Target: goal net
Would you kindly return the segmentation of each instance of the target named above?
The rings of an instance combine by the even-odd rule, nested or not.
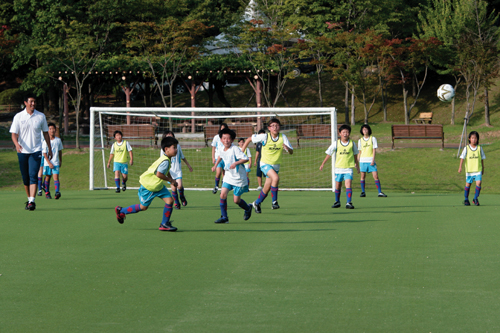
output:
[[[107,189],[115,189],[113,163],[107,168],[111,147],[114,142],[113,134],[117,129],[123,133],[123,138],[131,144],[133,155],[133,165],[129,165],[127,189],[139,188],[139,176],[160,156],[161,142],[164,131],[171,130],[181,146],[184,156],[192,167],[194,172],[189,172],[186,164],[182,161],[183,181],[184,187],[189,190],[211,190],[215,185],[215,173],[211,172],[212,162],[212,138],[217,134],[221,123],[225,123],[238,134],[233,144],[238,145],[238,138],[247,138],[261,129],[267,130],[267,122],[275,117],[281,120],[281,132],[287,136],[294,150],[293,154],[284,153],[280,171],[280,190],[334,190],[333,160],[320,172],[319,167],[325,157],[325,151],[337,136],[336,108],[154,108],[142,107],[138,108],[92,107],[90,116],[90,155],[89,186],[90,190]],[[249,176],[251,190],[257,188],[255,157],[255,146],[252,142],[250,146],[252,164]]]

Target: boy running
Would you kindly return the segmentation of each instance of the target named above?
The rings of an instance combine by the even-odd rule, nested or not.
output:
[[[278,118],[272,118],[268,124],[269,133],[259,134],[255,134],[251,137],[247,139],[242,149],[244,150],[250,142],[258,143],[262,143],[262,155],[260,165],[262,173],[267,177],[263,188],[257,200],[252,203],[256,213],[261,213],[261,209],[260,204],[265,200],[270,190],[272,195],[272,209],[279,209],[278,198],[279,172],[282,159],[283,150],[286,150],[289,154],[293,154],[293,148],[285,134],[280,133],[280,128],[281,124]]]
[[[225,172],[220,197],[220,201],[221,217],[214,222],[218,224],[228,223],[227,206],[227,196],[230,190],[234,190],[234,195],[233,199],[235,204],[236,204],[245,211],[244,216],[244,220],[248,220],[251,216],[252,206],[248,205],[241,197],[243,193],[248,192],[248,183],[245,169],[241,164],[248,162],[248,158],[239,147],[233,146],[233,142],[236,136],[235,132],[227,128],[223,128],[219,133],[220,139],[224,146],[224,148],[219,151],[219,155],[212,168],[213,173],[222,160],[224,163]]]
[[[346,205],[346,209],[354,209],[352,202],[352,192],[353,168],[355,167],[359,173],[360,172],[357,159],[358,151],[355,143],[349,138],[351,129],[350,125],[343,125],[339,128],[340,140],[335,141],[326,151],[327,156],[326,156],[319,169],[323,170],[324,165],[332,155],[334,153],[336,153],[335,168],[335,202],[332,208],[338,208],[341,206],[340,201],[340,196],[342,185],[342,181],[345,181],[347,202]]]
[[[361,128],[360,132],[362,136],[358,141],[358,147],[360,152],[358,161],[360,166],[361,178],[360,185],[361,183],[361,193],[360,197],[366,197],[365,190],[365,179],[367,173],[372,173],[378,192],[378,197],[388,197],[381,190],[380,179],[379,181],[377,166],[375,162],[376,151],[378,147],[377,139],[372,135],[372,130],[368,124],[364,124]]]
[[[43,158],[44,162],[44,166],[43,175],[45,175],[45,179],[44,184],[45,194],[47,199],[52,199],[49,189],[51,176],[53,175],[54,179],[55,193],[55,199],[57,200],[61,197],[60,188],[60,181],[59,176],[60,172],[60,168],[62,165],[62,153],[63,147],[61,139],[55,136],[56,132],[56,125],[53,123],[48,123],[48,130],[50,141],[51,148],[53,153],[53,157],[49,160],[48,155],[48,147],[46,142],[44,141],[42,145]]]
[[[133,166],[133,159],[132,148],[127,140],[122,140],[123,135],[121,131],[118,130],[114,132],[114,137],[116,141],[112,146],[109,159],[107,165],[108,168],[110,168],[110,161],[114,158],[113,170],[115,174],[116,193],[120,193],[120,173],[122,177],[122,190],[126,192],[126,183],[128,179],[128,165],[127,163],[128,159],[127,154],[127,150],[130,157],[130,165]]]
[[[466,182],[464,193],[465,198],[464,203],[465,206],[470,206],[469,195],[471,183],[475,180],[476,182],[475,195],[472,202],[477,206],[480,206],[478,199],[481,190],[482,176],[484,173],[484,163],[485,155],[483,150],[479,143],[479,133],[473,130],[469,135],[469,144],[464,148],[460,158],[460,163],[458,173],[461,173],[464,160],[465,160]]]
[[[121,224],[123,223],[126,215],[136,213],[147,210],[154,198],[157,197],[161,198],[165,203],[162,220],[159,229],[161,231],[169,231],[173,232],[178,229],[172,225],[170,221],[174,201],[170,193],[163,183],[164,180],[170,182],[175,188],[177,185],[176,180],[171,177],[169,171],[171,164],[171,158],[177,155],[177,147],[178,141],[172,137],[167,137],[161,140],[162,150],[164,154],[153,163],[140,177],[139,181],[141,185],[138,192],[140,204],[132,205],[125,208],[118,206],[115,207],[115,211],[118,222]]]

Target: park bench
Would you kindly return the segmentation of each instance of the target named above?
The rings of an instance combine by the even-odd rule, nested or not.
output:
[[[107,131],[106,135],[107,139],[107,144],[114,139],[113,135],[116,130],[121,131],[125,140],[136,139],[150,139],[150,146],[157,146],[156,130],[156,126],[152,124],[123,124],[121,125],[107,125]]]
[[[255,133],[254,125],[250,124],[242,124],[238,125],[230,125],[229,128],[234,131],[235,131],[236,135],[236,140],[241,137],[245,138],[245,139],[251,136]],[[211,141],[218,133],[220,125],[206,125],[204,128],[204,138],[206,146],[208,147],[208,141]]]
[[[443,125],[437,125],[423,124],[421,125],[392,125],[392,150],[395,147],[394,140],[399,139],[437,139],[441,140],[441,149],[444,149],[444,138]]]
[[[297,146],[300,147],[300,140],[309,139],[329,139],[332,137],[331,132],[331,124],[300,124],[296,126],[297,140]],[[342,125],[343,124],[337,124],[337,132]]]
[[[415,123],[426,124],[431,124],[433,116],[433,112],[423,112],[421,113],[420,113],[418,118],[414,119]]]

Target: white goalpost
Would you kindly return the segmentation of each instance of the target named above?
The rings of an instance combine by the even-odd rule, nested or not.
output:
[[[278,118],[282,124],[281,130],[288,138],[294,149],[294,155],[284,153],[280,175],[280,190],[327,190],[334,191],[334,168],[335,158],[320,171],[319,167],[325,157],[325,151],[337,137],[337,116],[335,108],[188,108],[118,107],[91,107],[90,112],[90,149],[89,190],[115,189],[113,167],[107,169],[107,163],[111,147],[114,142],[113,134],[117,129],[123,133],[123,139],[131,143],[134,163],[129,168],[127,189],[139,189],[139,176],[160,156],[161,140],[164,132],[171,129],[181,146],[184,156],[193,168],[191,173],[182,161],[184,187],[188,190],[211,190],[214,186],[215,173],[211,173],[212,161],[212,151],[211,142],[221,123],[225,123],[238,134],[234,144],[238,145],[238,138],[246,138],[263,128],[267,133],[267,122],[272,118]],[[257,186],[255,159],[255,145],[250,144],[252,165],[249,177],[251,190],[255,190]]]

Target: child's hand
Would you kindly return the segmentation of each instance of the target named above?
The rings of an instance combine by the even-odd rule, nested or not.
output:
[[[110,168],[110,164],[108,162],[107,166],[108,170]]]
[[[173,180],[170,182],[172,186],[177,187],[178,185],[176,181],[177,180]]]
[[[322,171],[324,166],[323,163],[319,168],[320,171]]]
[[[216,168],[216,166],[213,166],[211,169],[212,172],[214,172]]]
[[[192,172],[193,172],[193,170],[191,166],[188,166],[189,171]]]
[[[461,173],[462,169],[461,165],[460,167],[459,165],[458,173]]]
[[[232,165],[231,163],[230,169],[235,169],[236,167],[236,163],[235,161]]]
[[[49,168],[52,169],[54,168],[54,166],[49,160]]]
[[[130,166],[134,165],[133,164],[133,160],[130,160]]]

